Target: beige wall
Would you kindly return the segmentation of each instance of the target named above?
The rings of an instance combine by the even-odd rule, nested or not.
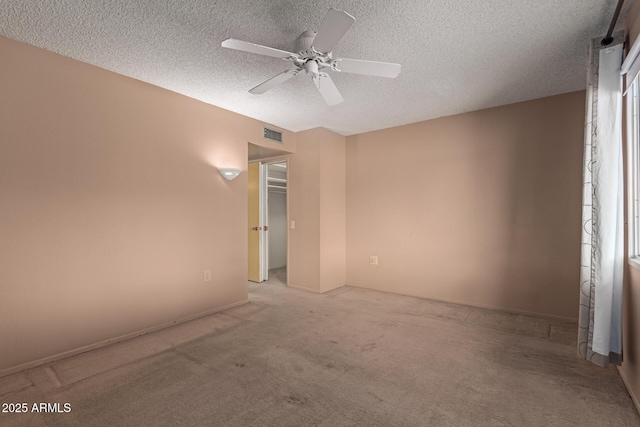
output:
[[[318,142],[304,137],[307,132],[302,132],[297,135],[296,154],[289,157],[288,168],[288,198],[289,220],[295,221],[295,229],[289,229],[289,237],[287,282],[288,286],[320,292],[320,164],[319,160],[320,146]]]
[[[623,363],[621,368],[621,372],[628,388],[634,399],[637,408],[640,411],[638,404],[640,400],[640,334],[638,326],[640,323],[640,270],[634,267],[628,266],[629,280],[625,283],[623,315]]]
[[[247,173],[230,182],[222,178],[214,166],[247,168],[247,142],[271,146],[261,138],[261,122],[0,36],[0,258],[0,372],[66,352],[242,302],[247,301]],[[294,151],[295,135],[286,131],[287,151]],[[213,269],[213,282],[203,283],[204,269]]]
[[[577,318],[578,298],[583,127],[585,94],[583,91],[453,116],[347,137],[347,284],[403,294],[473,305],[571,318]],[[369,265],[369,255],[379,256],[379,266]]]
[[[345,285],[346,281],[346,162],[345,137],[322,128],[317,130],[321,141],[320,166],[322,171],[320,193],[320,214],[321,218],[320,231],[321,265],[321,291],[326,292]]]
[[[623,363],[620,371],[631,394],[639,410],[640,388],[640,329],[638,325],[640,321],[640,271],[631,265],[625,264],[625,279],[623,299]],[[636,1],[631,5],[625,24],[629,41],[629,48],[637,38],[640,31],[640,2]],[[628,229],[625,227],[625,242],[628,242]]]
[[[345,167],[345,137],[322,128],[318,128],[298,133],[297,138],[296,154],[289,158],[289,218],[295,221],[296,228],[289,231],[289,256],[288,285],[317,292],[325,292],[344,285],[346,272],[345,260],[346,230]]]

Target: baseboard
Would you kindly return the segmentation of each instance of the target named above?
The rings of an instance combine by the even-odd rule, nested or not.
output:
[[[635,407],[639,414],[640,414],[640,403],[629,383],[621,366],[617,366],[618,371],[627,390],[635,406]]]
[[[329,289],[322,290],[321,293],[327,293],[343,287],[347,285],[343,284]]]
[[[320,290],[309,288],[293,285],[288,284],[287,287],[291,287],[292,288],[309,292],[317,294],[323,294],[340,288],[345,286],[347,285],[340,285],[333,288],[324,290]]]
[[[25,363],[6,369],[0,370],[0,377],[10,375],[28,369],[56,361],[79,354],[120,342],[143,335],[173,326],[223,311],[242,305],[249,303],[249,299],[237,302],[210,310],[192,315],[172,321],[167,322],[148,328],[92,344],[60,353],[33,361]]]
[[[287,288],[288,287],[313,293],[317,294],[321,294],[322,293],[321,291],[316,289],[298,286],[297,285],[287,284]]]
[[[357,288],[371,290],[379,292],[390,293],[396,295],[402,295],[411,297],[461,305],[478,308],[500,311],[514,314],[531,316],[534,317],[539,317],[566,322],[577,323],[578,319],[544,313],[527,311],[525,310],[513,309],[504,307],[473,303],[451,299],[431,298],[415,295],[380,290],[374,288],[350,284],[345,285]]]

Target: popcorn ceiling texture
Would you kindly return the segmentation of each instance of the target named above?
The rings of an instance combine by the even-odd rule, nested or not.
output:
[[[411,0],[332,1],[250,0],[173,0],[54,0],[0,0],[0,34],[183,94],[196,99],[294,131],[322,126],[347,135],[584,89],[587,46],[590,38],[605,34],[617,2],[610,0],[539,0],[535,1]],[[302,74],[263,95],[250,95],[247,90],[290,67],[287,61],[221,48],[221,41],[230,37],[291,51],[297,35],[308,29],[317,30],[330,6],[344,10],[356,17],[356,22],[336,48],[333,56],[400,63],[403,69],[397,80],[366,76],[331,73],[346,102],[331,108],[326,105],[308,76]]]

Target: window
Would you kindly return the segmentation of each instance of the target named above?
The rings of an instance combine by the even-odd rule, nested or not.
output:
[[[639,86],[640,86],[636,80],[629,88],[626,95],[627,109],[626,126],[627,124],[627,168],[628,172],[627,189],[628,215],[627,221],[628,229],[629,258],[640,267],[640,200],[640,196],[639,192],[640,188],[639,160],[640,150],[640,129],[639,115],[640,107],[639,103],[640,99]]]

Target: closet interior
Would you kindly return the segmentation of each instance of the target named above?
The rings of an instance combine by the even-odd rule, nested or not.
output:
[[[282,277],[286,274],[287,258],[287,164],[285,160],[284,162],[271,163],[267,165],[267,198],[269,231],[268,236],[268,253],[269,277]]]

